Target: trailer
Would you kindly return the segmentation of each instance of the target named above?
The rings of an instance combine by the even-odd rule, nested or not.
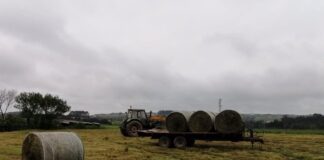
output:
[[[163,147],[171,147],[182,148],[189,147],[193,146],[196,140],[215,141],[230,141],[235,142],[246,141],[251,143],[252,149],[254,143],[259,141],[260,145],[264,143],[262,136],[257,136],[255,132],[251,129],[247,130],[246,132],[242,132],[233,134],[223,134],[216,132],[203,132],[205,133],[197,132],[169,132],[166,130],[156,129],[153,129],[149,130],[142,130],[138,131],[138,135],[141,137],[151,137],[151,139],[158,139],[158,144]]]

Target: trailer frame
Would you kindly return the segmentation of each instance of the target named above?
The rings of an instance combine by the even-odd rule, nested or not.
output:
[[[193,146],[196,140],[215,141],[230,141],[235,142],[246,141],[251,143],[251,146],[253,149],[254,143],[258,142],[263,145],[264,141],[261,136],[256,135],[256,133],[252,129],[248,129],[248,130],[244,132],[228,134],[224,134],[216,132],[169,132],[166,130],[156,129],[153,129],[149,130],[142,130],[138,131],[139,138],[140,137],[151,137],[151,139],[159,139],[158,143],[159,143],[160,146],[165,147],[170,147],[183,148],[189,146],[187,147]]]

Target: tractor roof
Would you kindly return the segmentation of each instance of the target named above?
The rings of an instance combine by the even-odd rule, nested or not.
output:
[[[143,109],[128,109],[128,111],[146,111]]]

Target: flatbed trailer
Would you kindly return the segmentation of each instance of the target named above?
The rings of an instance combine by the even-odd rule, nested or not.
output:
[[[216,141],[228,141],[237,142],[244,141],[251,142],[252,148],[253,148],[253,143],[258,142],[261,144],[265,143],[264,142],[261,136],[256,136],[255,132],[253,130],[249,129],[247,132],[248,137],[244,132],[232,134],[223,134],[215,132],[203,132],[205,133],[197,132],[169,132],[166,130],[156,129],[152,129],[150,130],[142,130],[138,131],[138,135],[141,137],[150,137],[153,139],[158,139],[158,144],[163,147],[172,147],[181,148],[193,146],[195,142],[195,140]]]

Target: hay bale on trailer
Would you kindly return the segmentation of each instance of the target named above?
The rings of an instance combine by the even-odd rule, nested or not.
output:
[[[244,124],[242,119],[239,113],[233,110],[224,110],[215,117],[215,122],[214,124],[215,130],[221,133],[226,134],[239,133],[243,131],[244,129]]]
[[[84,160],[84,150],[82,142],[76,134],[72,132],[33,132],[28,134],[25,139],[23,143],[22,150],[22,160]]]
[[[216,113],[203,111],[196,111],[191,115],[189,119],[188,124],[190,131],[195,132],[209,132],[213,130],[214,128],[214,124]]]
[[[166,119],[165,124],[166,122],[166,129],[170,132],[185,132],[189,131],[188,124],[189,119],[192,113],[193,112],[173,112],[167,116]]]

